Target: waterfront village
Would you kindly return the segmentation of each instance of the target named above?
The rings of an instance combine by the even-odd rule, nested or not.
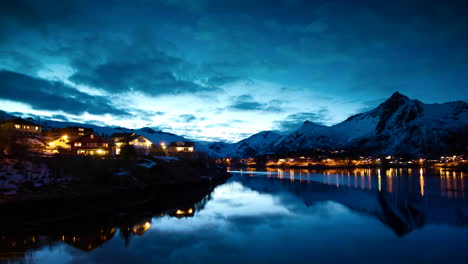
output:
[[[141,156],[147,156],[151,154],[167,156],[179,156],[187,158],[196,157],[195,144],[192,142],[153,142],[144,136],[133,133],[114,133],[110,135],[99,135],[94,132],[92,128],[75,126],[70,126],[62,128],[52,128],[48,130],[43,130],[43,127],[32,120],[28,120],[20,118],[6,120],[1,123],[2,130],[4,135],[2,135],[3,154],[12,154],[26,150],[33,154],[45,156],[55,155],[84,156],[106,158],[118,156],[126,156],[130,155]]]
[[[293,154],[285,156],[286,155],[270,155],[247,158],[231,158],[219,159],[218,162],[222,162],[233,167],[256,167],[279,168],[313,168],[317,169],[324,168],[351,168],[374,167],[426,167],[430,166],[437,167],[459,169],[467,169],[468,161],[464,155],[441,156],[440,159],[432,159],[420,158],[414,159],[396,156],[380,155],[375,157],[371,156],[360,156],[351,158],[341,155],[334,155],[339,151],[334,151],[328,152],[324,151],[320,156],[315,154],[309,156]]]
[[[76,126],[72,126],[61,128],[53,128],[46,130],[32,119],[16,118],[0,122],[2,131],[8,135],[1,135],[4,141],[15,141],[23,144],[19,151],[27,149],[29,153],[33,153],[45,156],[59,155],[70,156],[82,156],[102,158],[129,157],[129,155],[140,156],[172,156],[192,159],[207,155],[197,151],[194,142],[181,141],[177,142],[153,142],[144,136],[133,133],[114,133],[110,135],[97,135],[92,128]],[[268,167],[307,168],[338,168],[361,167],[402,167],[433,166],[466,169],[468,162],[463,155],[452,155],[429,159],[420,157],[415,159],[407,157],[383,155],[373,156],[351,156],[343,150],[314,150],[314,153],[298,153],[278,155],[267,155],[245,158],[233,158],[229,157],[215,159],[216,163],[226,165],[230,167]],[[10,142],[2,142],[3,154],[18,151]]]
[[[111,134],[98,133],[89,127],[81,126],[54,127],[46,129],[33,119],[11,118],[0,123],[0,196],[9,196],[7,200],[0,199],[0,203],[13,199],[21,199],[26,194],[42,194],[43,198],[55,194],[59,200],[65,195],[86,198],[90,196],[107,194],[112,195],[121,191],[137,192],[142,189],[149,190],[161,188],[166,185],[175,186],[184,185],[202,189],[217,181],[221,181],[228,177],[225,166],[221,166],[196,149],[194,142],[185,141],[165,142],[153,142],[146,137],[128,130],[111,129]],[[36,200],[32,195],[29,199]],[[87,189],[84,193],[81,188]]]

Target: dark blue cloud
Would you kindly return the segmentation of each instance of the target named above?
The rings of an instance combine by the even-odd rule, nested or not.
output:
[[[197,117],[191,114],[182,114],[184,115],[179,115],[178,120],[185,123],[190,123],[198,119]]]
[[[330,119],[330,115],[329,110],[325,108],[322,108],[313,113],[303,112],[292,114],[288,116],[283,120],[277,121],[274,122],[275,130],[282,132],[288,132],[293,131],[299,128],[305,121],[309,121],[318,124],[322,125],[326,124],[329,119]]]
[[[208,85],[213,86],[221,86],[226,84],[235,82],[239,81],[244,80],[244,78],[237,76],[212,76],[214,77],[210,77],[205,81]]]
[[[283,112],[281,105],[286,101],[277,99],[269,101],[268,103],[262,103],[255,100],[251,95],[247,94],[243,94],[232,99],[233,103],[226,108],[230,110],[241,111],[254,111],[277,112]]]
[[[341,96],[366,96],[365,100],[380,98],[394,90],[399,90],[412,97],[444,101],[456,99],[467,82],[465,71],[467,67],[468,25],[465,18],[468,2],[459,0],[443,1],[402,0],[381,2],[371,1],[289,1],[285,0],[271,1],[218,1],[214,0],[192,1],[177,0],[169,1],[113,1],[111,10],[108,3],[92,1],[2,1],[0,11],[0,32],[4,32],[4,45],[0,45],[0,54],[16,54],[11,61],[22,61],[21,65],[9,65],[8,69],[25,68],[35,62],[35,58],[22,49],[41,49],[55,55],[59,54],[70,59],[76,72],[72,79],[81,83],[100,86],[112,91],[133,89],[156,95],[169,93],[176,94],[203,91],[223,92],[212,88],[239,79],[263,79],[297,87],[306,90],[317,89]],[[208,80],[206,88],[193,80]],[[136,28],[146,34],[134,34]],[[421,91],[430,90],[430,94]],[[30,47],[23,43],[31,43]]]
[[[25,103],[38,110],[61,111],[72,114],[79,114],[87,112],[93,114],[111,114],[119,116],[126,116],[130,115],[126,111],[120,110],[112,106],[108,100],[104,97],[96,96],[92,96],[67,86],[60,82],[55,82],[37,78],[9,71],[0,71],[0,99],[4,99],[14,101]]]

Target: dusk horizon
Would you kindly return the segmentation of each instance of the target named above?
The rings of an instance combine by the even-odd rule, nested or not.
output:
[[[348,2],[344,1],[285,1],[274,2],[228,1],[221,5],[214,1],[131,1],[114,1],[111,6],[87,1],[67,1],[59,4],[55,2],[13,1],[2,3],[0,10],[0,48],[1,62],[0,110],[38,115],[65,121],[91,122],[132,128],[150,127],[199,140],[234,142],[264,130],[291,131],[306,120],[325,125],[336,124],[353,115],[375,107],[396,91],[425,103],[442,103],[459,100],[466,101],[467,31],[468,25],[463,19],[466,3],[459,1],[443,2],[406,1],[378,4],[367,1]]]
[[[95,126],[100,127],[110,127],[120,129],[140,130],[142,129],[149,128],[154,130],[168,133],[172,133],[190,140],[201,142],[217,142],[236,143],[262,132],[272,132],[284,135],[291,133],[300,128],[305,123],[309,122],[327,127],[333,126],[343,122],[356,115],[363,114],[374,109],[382,104],[392,96],[396,95],[407,96],[396,91],[391,93],[389,97],[384,99],[376,104],[374,108],[370,107],[366,109],[362,109],[362,112],[352,114],[337,123],[328,124],[324,124],[320,122],[314,122],[308,119],[300,119],[308,117],[299,117],[292,122],[288,121],[284,121],[286,129],[280,130],[281,129],[273,130],[261,130],[250,133],[252,134],[244,133],[242,134],[242,138],[233,139],[215,138],[199,138],[184,134],[177,134],[177,131],[172,131],[168,128],[167,130],[163,130],[156,126],[132,127],[114,125],[111,123],[107,123],[93,120],[65,119],[62,115],[60,118],[36,115],[30,113],[14,112],[9,112],[3,111],[12,117],[19,117],[31,119],[38,123],[50,121],[54,121],[59,123],[81,125],[87,127],[91,127]],[[465,101],[458,100],[450,102],[432,103],[435,104],[440,104],[451,103],[459,101],[466,103]],[[408,98],[411,100],[421,101],[415,98]],[[315,113],[307,113],[312,115]]]

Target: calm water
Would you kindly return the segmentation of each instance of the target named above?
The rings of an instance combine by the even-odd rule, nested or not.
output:
[[[335,263],[340,262],[367,263],[462,263],[468,259],[468,203],[464,186],[468,183],[462,172],[446,172],[437,170],[409,169],[373,170],[357,169],[353,170],[330,170],[323,172],[310,172],[306,170],[233,171],[233,177],[226,184],[219,186],[203,200],[189,208],[175,208],[162,215],[141,219],[126,227],[109,226],[93,231],[68,233],[61,236],[31,235],[20,237],[2,236],[0,262],[51,263],[266,263]]]

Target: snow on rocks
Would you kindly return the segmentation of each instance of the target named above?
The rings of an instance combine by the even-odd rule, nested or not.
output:
[[[0,195],[13,195],[17,194],[18,190],[24,187],[27,189],[38,188],[50,184],[67,181],[65,178],[54,178],[50,177],[49,169],[44,163],[36,164],[29,161],[21,161],[14,159],[2,159],[0,162]]]
[[[137,165],[141,167],[151,168],[157,165],[158,164],[154,161],[147,159],[143,160]]]
[[[163,160],[167,162],[178,160],[180,159],[178,157],[168,156],[154,156],[152,157],[159,160]]]

